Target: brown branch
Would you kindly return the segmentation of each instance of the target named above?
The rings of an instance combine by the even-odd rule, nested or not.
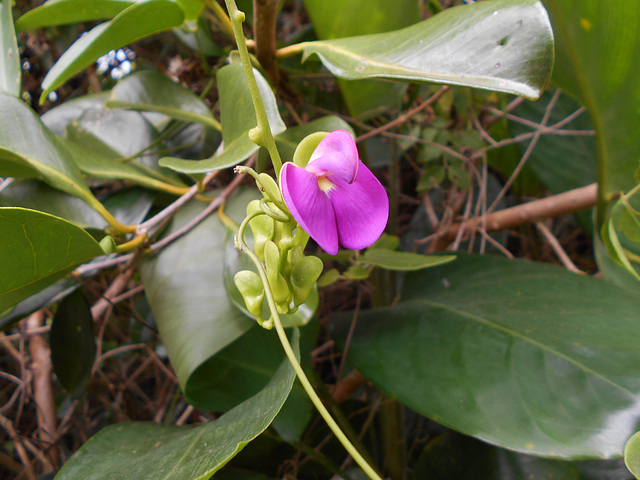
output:
[[[279,71],[275,56],[276,48],[276,26],[279,0],[253,0],[254,12],[254,33],[256,48],[256,55],[260,64],[264,69],[273,87],[277,87],[279,80]]]
[[[25,476],[30,480],[37,480],[33,466],[30,462],[30,460],[20,437],[17,433],[12,422],[6,417],[0,414],[0,425],[7,433],[9,437],[14,444],[17,453],[24,467]]]
[[[53,472],[53,468],[58,462],[58,452],[54,445],[57,426],[56,407],[52,383],[52,374],[53,370],[49,345],[44,335],[31,335],[29,339],[29,347],[32,359],[31,368],[33,372],[33,387],[37,421],[40,434],[39,438],[47,447],[47,455],[52,465],[45,465],[43,473]],[[44,326],[45,321],[45,314],[42,309],[27,317],[27,331]]]
[[[453,241],[461,228],[465,230],[465,235],[477,229],[484,223],[486,232],[498,231],[518,226],[546,218],[550,218],[572,213],[594,206],[597,200],[597,191],[598,187],[595,183],[559,194],[536,200],[492,213],[482,217],[477,217],[464,222],[451,225],[445,231],[438,233],[442,249],[448,244]]]

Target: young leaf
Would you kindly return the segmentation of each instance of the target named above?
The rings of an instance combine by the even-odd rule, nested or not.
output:
[[[0,0],[0,67],[0,92],[19,97],[21,88],[21,77],[20,58],[14,28],[12,13],[12,0]]]
[[[217,130],[221,127],[214,118],[206,104],[196,95],[192,91],[173,81],[166,76],[156,71],[142,71],[128,76],[118,82],[111,92],[111,96],[105,103],[106,108],[121,108],[140,111],[151,111],[161,113],[175,119],[187,122],[197,122]]]
[[[97,434],[71,457],[56,476],[58,480],[112,480],[118,478],[133,478],[141,480],[173,479],[190,480],[207,480],[249,443],[267,428],[281,409],[291,390],[296,375],[288,360],[284,360],[270,382],[261,391],[212,422],[193,427],[180,427],[144,422],[123,423],[107,427]],[[299,333],[296,329],[292,343],[294,351],[298,352]]]
[[[456,257],[451,255],[445,256],[426,255],[380,248],[368,248],[359,260],[363,263],[384,268],[388,270],[405,271],[413,271],[438,266],[453,261]]]
[[[241,64],[231,64],[220,69],[217,76],[220,101],[222,132],[224,147],[223,152],[208,159],[196,161],[167,157],[160,160],[160,165],[182,173],[192,174],[205,172],[229,167],[237,164],[244,160],[257,151],[259,147],[249,139],[248,132],[257,125],[255,112]],[[275,97],[267,82],[258,71],[253,70],[273,135],[283,132],[286,127],[279,114]]]
[[[397,31],[340,39],[303,43],[303,60],[315,53],[334,75],[347,79],[379,78],[469,86],[484,89],[512,93],[534,99],[540,96],[549,81],[554,59],[552,30],[544,7],[538,0],[493,0],[448,9],[422,22]]]
[[[625,447],[624,452],[624,457],[625,463],[630,472],[632,472],[636,478],[640,478],[640,432],[637,432],[630,438]]]
[[[184,13],[179,4],[170,0],[149,0],[143,2],[135,3],[125,9],[110,21],[97,26],[81,37],[61,56],[42,82],[43,93],[40,98],[41,103],[47,96],[51,92],[91,64],[102,55],[112,50],[122,47],[147,36],[181,25],[184,20]]]
[[[0,207],[0,275],[0,314],[4,313],[9,307],[34,294],[68,273],[76,266],[95,257],[103,255],[103,251],[98,243],[83,229],[63,219],[37,211],[20,208]]]
[[[70,395],[77,396],[81,394],[89,381],[96,353],[96,348],[93,330],[93,319],[90,307],[83,292],[79,289],[68,296],[60,303],[54,316],[49,336],[53,369],[60,382]]]
[[[621,455],[624,445],[638,423],[637,399],[640,395],[640,378],[637,367],[640,362],[640,325],[637,320],[640,299],[604,281],[570,273],[556,266],[498,257],[459,255],[455,262],[441,267],[407,275],[400,303],[394,306],[361,312],[349,345],[349,361],[366,377],[384,391],[416,411],[461,432],[499,446],[529,454],[563,458],[607,458]],[[343,346],[352,321],[351,313],[334,318],[334,339]]]

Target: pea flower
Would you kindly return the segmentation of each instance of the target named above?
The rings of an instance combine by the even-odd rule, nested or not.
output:
[[[308,163],[304,168],[290,162],[284,163],[280,175],[281,190],[286,205],[297,222],[322,249],[333,256],[337,253],[340,245],[348,249],[358,250],[370,246],[380,237],[387,223],[389,212],[389,204],[388,197],[384,188],[368,168],[360,161],[355,143],[350,134],[344,130],[335,130],[326,136],[318,145],[312,154]]]

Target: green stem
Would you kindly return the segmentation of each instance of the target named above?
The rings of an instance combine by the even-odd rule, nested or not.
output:
[[[308,396],[328,426],[344,447],[371,480],[383,480],[360,454],[340,428],[317,395],[301,366],[290,344],[279,316],[270,286],[262,263],[246,243],[244,239],[244,231],[253,215],[249,215],[238,229],[237,240],[240,250],[247,254],[255,265],[264,287],[266,298],[277,333],[286,355],[295,371],[298,378]]]
[[[234,0],[225,0],[231,21],[242,64],[254,107],[257,121],[257,126],[249,132],[250,139],[259,146],[266,148],[269,153],[277,177],[279,177],[279,173],[282,166],[282,162],[278,151],[270,128],[268,119],[254,74],[250,57],[242,29],[242,23],[245,19],[245,14],[238,10]]]

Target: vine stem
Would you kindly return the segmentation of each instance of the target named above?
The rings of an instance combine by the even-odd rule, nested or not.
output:
[[[244,72],[248,85],[255,111],[257,122],[257,126],[249,132],[249,136],[252,141],[258,145],[267,149],[277,176],[279,178],[279,173],[282,166],[282,162],[271,131],[268,119],[253,70],[250,57],[242,29],[242,24],[245,19],[245,14],[237,8],[234,0],[225,0],[241,60]]]
[[[257,215],[250,215],[243,221],[238,230],[237,237],[239,249],[249,257],[255,265],[264,287],[265,294],[276,331],[286,355],[295,371],[297,376],[309,398],[333,433],[351,456],[371,480],[382,480],[375,470],[371,467],[354,446],[335,421],[322,402],[304,372],[291,346],[277,311],[276,304],[262,263],[244,240],[244,231],[249,221]]]

